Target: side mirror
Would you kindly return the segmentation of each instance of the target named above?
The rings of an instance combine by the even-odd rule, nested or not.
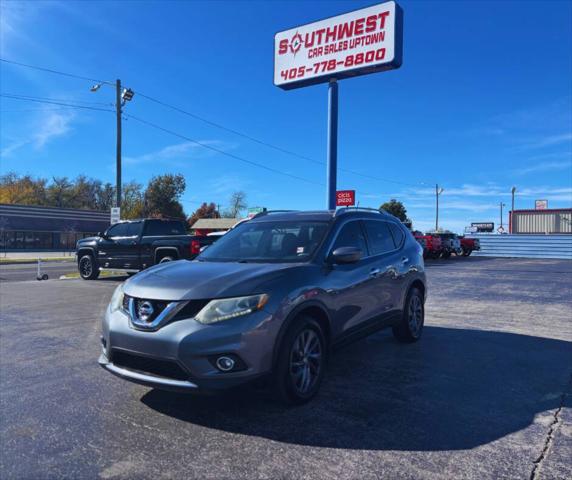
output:
[[[358,262],[362,256],[362,250],[356,247],[339,247],[332,252],[329,257],[329,262],[333,264],[350,264]]]
[[[107,238],[106,232],[98,232],[97,235],[98,236],[105,239]]]

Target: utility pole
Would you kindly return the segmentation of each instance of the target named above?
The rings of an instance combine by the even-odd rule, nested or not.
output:
[[[116,109],[116,130],[117,134],[116,145],[116,197],[115,206],[121,208],[122,186],[122,181],[121,177],[122,169],[122,108],[126,102],[131,101],[135,93],[130,88],[124,89],[122,92],[121,80],[117,79],[115,83],[116,95],[116,99],[115,103]],[[90,89],[91,92],[96,92],[104,85],[112,86],[114,83],[105,81],[94,85]]]
[[[437,183],[435,188],[436,200],[436,217],[435,230],[438,231],[439,227],[439,198],[440,194],[442,194],[444,190],[443,188],[439,188],[439,187]]]
[[[122,117],[121,119],[122,111],[121,86],[121,79],[116,79],[116,115],[117,129],[116,152],[116,207],[121,207],[121,191],[122,183],[121,174],[122,166],[121,162],[122,146]]]
[[[503,207],[507,205],[505,204],[501,201],[500,204],[500,229],[503,230]]]
[[[511,190],[512,198],[511,211],[510,218],[509,233],[514,233],[514,217],[515,201],[515,197],[516,187],[513,186]]]

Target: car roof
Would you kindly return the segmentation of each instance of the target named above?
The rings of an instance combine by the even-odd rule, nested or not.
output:
[[[299,211],[270,211],[262,212],[250,219],[249,222],[270,222],[293,221],[330,221],[335,218],[345,218],[348,216],[362,218],[396,220],[393,216],[386,213],[371,209],[347,208],[343,208],[335,211],[331,210]]]

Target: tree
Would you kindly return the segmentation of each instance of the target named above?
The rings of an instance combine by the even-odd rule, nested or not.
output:
[[[20,176],[14,172],[10,172],[0,177],[0,203],[30,205],[37,205],[41,206],[47,204],[46,193],[46,186],[47,180],[42,178],[34,179],[31,175]]]
[[[108,182],[100,187],[97,196],[95,207],[96,210],[106,211],[110,211],[114,204],[116,194],[115,192],[115,188],[112,184]]]
[[[379,207],[379,211],[383,210],[393,215],[403,222],[410,221],[407,216],[407,212],[402,202],[395,200],[397,199],[392,199],[388,202],[386,202]]]
[[[121,216],[122,219],[133,219],[145,217],[144,194],[142,191],[142,185],[134,181],[128,182],[130,183],[123,184],[122,189]]]
[[[147,215],[155,217],[184,218],[185,216],[183,208],[179,200],[186,187],[186,183],[182,174],[166,174],[153,177],[149,183],[145,193],[145,210]]]
[[[235,218],[239,217],[240,213],[247,208],[246,198],[246,194],[242,191],[237,191],[232,194],[229,202],[230,204],[229,208],[225,214],[226,217]]]
[[[220,214],[214,202],[209,203],[203,202],[201,206],[188,218],[188,224],[190,228],[198,219],[205,218],[220,218]]]
[[[52,182],[47,189],[48,205],[63,208],[70,207],[71,201],[73,197],[73,186],[67,177],[53,177]]]

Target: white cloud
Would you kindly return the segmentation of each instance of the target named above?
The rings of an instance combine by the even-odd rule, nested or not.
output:
[[[560,133],[562,134],[549,135],[542,137],[530,142],[526,142],[517,147],[520,149],[538,149],[558,145],[565,143],[572,143],[572,133]]]
[[[217,152],[204,147],[194,142],[188,142],[170,145],[158,150],[137,156],[124,156],[124,163],[134,165],[159,162],[180,165],[182,164],[176,160],[194,158],[204,158],[210,156],[215,155]],[[231,144],[226,144],[217,140],[200,140],[201,144],[215,147],[218,149],[227,149],[231,148]]]
[[[72,130],[70,124],[75,117],[75,113],[64,113],[46,112],[35,122],[28,128],[34,132],[26,138],[21,138],[14,141],[9,145],[1,150],[0,155],[5,158],[21,148],[31,144],[37,149],[43,149],[49,142],[58,137],[64,136]]]
[[[67,134],[70,130],[70,123],[75,115],[72,113],[50,113],[44,117],[44,118],[40,123],[39,131],[34,135],[33,140],[34,144],[37,148],[41,148],[54,138]]]
[[[521,175],[525,175],[533,173],[548,172],[558,171],[565,170],[572,170],[572,159],[566,161],[552,161],[542,162],[535,165],[530,165],[530,166],[515,170],[514,174]]]

